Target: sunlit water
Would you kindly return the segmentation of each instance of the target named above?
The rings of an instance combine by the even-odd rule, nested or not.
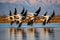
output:
[[[57,27],[59,27],[59,24],[55,24],[53,25],[54,27],[56,26],[56,28],[50,28],[51,30],[49,31],[49,28],[45,29],[44,28],[23,28],[23,27],[21,29],[16,29],[16,28],[10,28],[11,27],[11,25],[9,26],[9,24],[0,24],[0,40],[60,40],[60,28],[57,28]],[[52,24],[49,25],[49,27],[50,27]],[[16,26],[12,26],[12,27],[16,27]],[[47,25],[43,27],[46,27]],[[37,24],[37,25],[39,25]],[[54,26],[54,25],[56,25]],[[7,27],[5,28],[5,27]],[[15,24],[14,24],[15,25]],[[41,24],[40,24],[41,25]],[[28,26],[29,27],[29,26]],[[36,27],[36,26],[35,27]],[[53,29],[53,30],[52,30]]]

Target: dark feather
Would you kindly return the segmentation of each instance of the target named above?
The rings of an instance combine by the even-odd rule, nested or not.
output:
[[[53,9],[53,13],[49,18],[47,22],[48,23],[55,15],[55,13]]]
[[[29,25],[31,24],[30,21],[26,24]]]
[[[18,28],[21,27],[22,23],[23,22],[19,23]]]
[[[45,17],[47,15],[47,11],[44,15]]]
[[[39,8],[35,13],[37,14],[34,14],[34,16],[38,16],[39,12],[40,14],[41,8],[40,6]]]
[[[27,24],[27,25],[31,25],[32,27],[33,23],[33,20],[30,20]]]
[[[55,15],[54,9],[53,11],[53,15],[52,13],[51,17],[54,17]]]
[[[11,21],[11,26],[14,22],[15,21]]]
[[[46,18],[43,23],[44,26],[46,23]]]
[[[12,13],[10,9],[9,13],[10,11],[9,16],[12,16]]]
[[[17,9],[15,7],[14,15],[17,15]]]
[[[23,15],[24,16],[28,15],[27,14],[27,9]]]
[[[23,20],[26,18],[27,14],[27,10],[26,10],[22,17],[22,21]]]
[[[48,22],[47,20],[47,24],[51,19],[53,17],[49,17]]]
[[[16,24],[19,24],[19,21],[17,21]]]
[[[25,17],[23,15],[22,20],[23,20],[27,17]]]
[[[21,15],[23,15],[25,9],[23,7],[22,13],[21,11]]]

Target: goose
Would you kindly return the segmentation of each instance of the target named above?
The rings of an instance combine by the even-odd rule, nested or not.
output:
[[[36,18],[39,14],[41,10],[41,7],[39,7],[39,9],[34,13],[30,13],[29,12],[30,16],[28,16],[32,18],[28,21],[27,25],[33,25],[34,21],[36,20]]]
[[[43,15],[41,16],[45,19],[41,19],[44,21],[43,24],[44,26],[46,23],[50,23],[49,22],[55,15],[55,11],[53,9],[53,12],[51,16],[46,14],[48,13],[47,12]]]

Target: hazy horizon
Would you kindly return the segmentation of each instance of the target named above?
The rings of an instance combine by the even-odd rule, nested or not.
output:
[[[48,14],[50,14],[51,15],[54,9],[56,14],[56,15],[60,15],[60,0],[0,0],[0,15],[8,15],[9,14],[9,10],[11,10],[13,14],[14,10],[15,7],[20,15],[21,10],[22,12],[23,7],[30,12],[34,12],[33,13],[40,7],[41,7],[41,9],[40,15],[43,15],[47,10]]]

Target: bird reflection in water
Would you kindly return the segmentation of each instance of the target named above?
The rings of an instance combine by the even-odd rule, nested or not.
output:
[[[10,31],[10,40],[54,40],[55,39],[54,32],[54,28],[28,28],[18,29],[18,30],[14,28],[11,28]],[[24,29],[25,29],[25,30],[24,31]]]
[[[27,40],[35,40],[34,35],[34,30],[36,29],[32,28],[27,28],[27,33],[26,31],[27,36]]]
[[[48,32],[49,38],[51,40],[55,40],[54,29],[55,28],[46,28],[47,30],[46,31]]]
[[[18,29],[18,30],[14,28],[11,28],[10,31],[10,39],[13,40],[23,40],[22,34],[23,36],[22,32],[23,34],[23,30],[22,29]]]
[[[16,31],[13,27],[11,30],[10,28],[10,40],[16,40]]]
[[[23,28],[22,35],[22,40],[26,40],[27,36],[26,38],[26,33],[24,29]]]
[[[28,31],[32,32],[36,31],[36,28],[28,28]]]
[[[39,28],[36,28],[34,32],[35,33],[34,38],[35,36],[35,40],[40,40],[39,36],[39,32],[36,30]]]
[[[48,31],[48,33],[54,33],[54,28],[44,28],[44,32]]]
[[[46,39],[50,40],[54,40],[55,39],[54,32],[54,28],[44,28],[44,32],[45,32]]]

